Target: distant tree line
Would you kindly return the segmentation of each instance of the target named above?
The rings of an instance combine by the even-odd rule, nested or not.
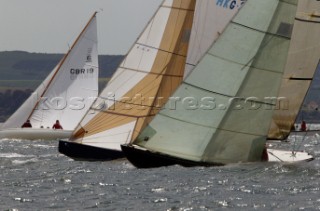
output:
[[[0,52],[0,73],[1,77],[0,82],[0,99],[0,122],[3,122],[12,115],[31,94],[33,89],[37,87],[37,83],[41,82],[57,64],[64,54],[53,54],[31,53],[20,51],[8,51],[6,52]],[[99,80],[99,87],[100,91],[105,87],[108,78],[110,78],[125,56],[119,55],[99,55],[99,78],[104,80]],[[8,88],[6,85],[1,84],[1,80],[12,82]],[[27,84],[21,84],[21,80],[32,80]],[[3,89],[7,90],[2,91]]]
[[[0,68],[1,80],[43,80],[49,73],[59,62],[63,55],[64,54],[53,54],[35,53],[31,53],[20,51],[11,51],[9,52],[0,52]],[[107,78],[111,77],[113,73],[121,62],[125,56],[122,55],[99,55],[99,78]]]
[[[0,92],[0,122],[2,122],[6,121],[6,119],[10,117],[10,115],[14,113],[26,99],[30,96],[33,91],[31,89],[23,90],[12,90],[10,89],[3,92]]]

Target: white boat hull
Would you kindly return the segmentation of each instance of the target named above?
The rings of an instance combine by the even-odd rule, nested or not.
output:
[[[299,152],[295,151],[295,152],[284,150],[271,149],[267,149],[269,162],[282,162],[293,163],[303,161],[310,161],[314,159],[313,156],[306,152]]]
[[[0,139],[5,139],[3,138],[12,139],[19,139],[36,140],[40,139],[47,140],[64,139],[67,139],[71,137],[73,131],[71,130],[60,130],[48,129],[22,128],[14,128],[10,129],[0,130]]]

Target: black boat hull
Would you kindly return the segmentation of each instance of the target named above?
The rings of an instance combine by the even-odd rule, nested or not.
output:
[[[135,167],[140,168],[154,168],[166,166],[179,165],[186,167],[203,166],[221,166],[224,164],[213,163],[197,162],[183,159],[155,152],[153,152],[146,150],[142,150],[134,147],[130,145],[121,145],[121,148],[126,157]]]
[[[58,148],[59,152],[75,160],[88,161],[108,161],[123,158],[125,157],[123,152],[114,150],[96,147],[77,143],[73,142],[60,140]]]

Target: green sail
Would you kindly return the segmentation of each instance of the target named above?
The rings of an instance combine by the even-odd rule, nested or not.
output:
[[[226,164],[237,162],[260,161],[272,117],[274,102],[268,98],[277,96],[287,58],[294,19],[296,12],[297,0],[249,0],[231,22],[217,41],[212,46],[193,71],[186,79],[166,105],[133,143],[147,149],[180,158],[198,162]]]

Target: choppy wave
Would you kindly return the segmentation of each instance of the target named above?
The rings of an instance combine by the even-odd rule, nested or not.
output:
[[[50,209],[59,210],[81,210],[85,209],[106,210],[216,210],[227,208],[243,210],[261,209],[274,210],[283,210],[316,209],[320,207],[320,143],[318,137],[314,136],[306,138],[297,136],[288,143],[273,143],[273,147],[291,149],[298,146],[302,150],[311,151],[317,158],[311,162],[291,165],[280,163],[259,163],[235,164],[222,167],[200,167],[186,168],[177,166],[149,169],[137,169],[124,159],[111,162],[85,162],[75,161],[58,153],[57,148],[57,142],[26,141],[28,140],[15,141],[9,140],[1,142],[0,151],[0,192],[3,210],[46,210]]]
[[[30,163],[34,163],[39,162],[39,159],[35,158],[31,158],[33,159],[26,159],[22,160],[18,159],[12,160],[12,164],[15,165],[21,165]]]
[[[33,155],[26,155],[15,153],[0,153],[0,158],[16,158],[29,157],[33,157]]]

